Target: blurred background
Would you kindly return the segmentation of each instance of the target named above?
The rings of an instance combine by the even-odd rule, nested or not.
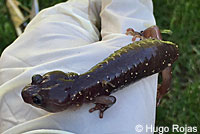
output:
[[[174,124],[178,124],[180,126],[197,126],[200,133],[200,0],[153,0],[154,6],[154,13],[158,26],[162,29],[168,29],[172,31],[172,35],[163,34],[163,40],[169,40],[174,42],[179,45],[180,56],[177,62],[173,66],[173,82],[171,90],[164,98],[161,103],[161,104],[157,109],[156,122],[156,126],[166,126],[170,127]],[[17,37],[17,34],[15,28],[7,7],[6,8],[5,0],[1,0],[0,3],[0,55],[6,47],[12,43]],[[56,4],[67,0],[39,0],[39,9],[42,10],[42,9]],[[31,8],[32,4],[30,0],[18,0],[24,7]],[[28,16],[28,12],[22,8],[24,10],[24,14]],[[27,19],[27,24],[30,19]]]

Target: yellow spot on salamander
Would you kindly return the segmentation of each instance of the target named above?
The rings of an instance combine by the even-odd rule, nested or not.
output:
[[[133,75],[133,72],[131,72],[131,75]]]
[[[81,94],[83,93],[79,92],[80,95],[83,95]]]
[[[77,107],[81,106],[79,105],[81,104],[76,104]]]

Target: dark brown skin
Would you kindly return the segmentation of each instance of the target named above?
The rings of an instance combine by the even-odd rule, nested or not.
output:
[[[26,86],[22,91],[22,96],[25,102],[50,112],[57,112],[65,110],[70,107],[75,106],[80,106],[84,103],[93,103],[97,105],[88,111],[92,112],[96,110],[100,111],[99,117],[102,118],[103,116],[103,112],[110,107],[116,102],[116,98],[109,95],[121,88],[141,79],[156,73],[160,72],[169,66],[171,66],[178,57],[178,50],[175,44],[168,42],[158,40],[154,39],[147,39],[146,40],[144,36],[143,40],[130,44],[120,49],[98,64],[92,68],[87,72],[83,74],[79,75],[75,73],[66,73],[59,71],[48,72],[42,76],[40,75],[34,75],[32,78],[32,83]],[[141,35],[145,33],[151,36],[152,35],[145,31],[139,35]],[[165,88],[166,86],[165,84],[161,89]],[[147,29],[147,31],[152,31],[154,28],[151,30]],[[155,33],[154,31],[149,33]],[[163,77],[167,79],[169,77]],[[167,80],[165,83],[168,84]]]
[[[157,106],[159,105],[162,98],[165,94],[169,91],[172,79],[172,67],[170,66],[166,67],[162,72],[162,83],[158,85],[157,94]],[[137,37],[138,38],[143,39],[147,38],[151,38],[155,39],[162,40],[162,38],[159,28],[156,26],[152,26],[148,28],[144,31],[139,32],[141,33],[137,32],[136,32],[132,29],[131,28],[127,29],[126,35],[127,33],[127,35],[131,35],[133,36],[132,41],[135,41]]]

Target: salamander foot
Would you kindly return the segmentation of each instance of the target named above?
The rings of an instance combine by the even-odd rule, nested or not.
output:
[[[116,98],[113,96],[99,96],[95,98],[94,103],[95,105],[96,103],[95,107],[92,108],[88,111],[91,113],[97,110],[101,111],[99,113],[99,118],[103,118],[103,114],[105,110],[106,110],[110,107],[116,102]]]

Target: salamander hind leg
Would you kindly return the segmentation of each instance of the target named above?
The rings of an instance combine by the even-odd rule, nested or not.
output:
[[[99,110],[99,118],[103,118],[103,115],[104,111],[111,107],[116,101],[116,98],[113,96],[99,96],[94,99],[94,104],[96,104],[95,107],[92,108],[88,111],[91,113],[97,110]]]
[[[162,72],[162,83],[158,85],[157,94],[157,106],[159,105],[162,98],[166,93],[168,93],[171,83],[172,77],[172,68],[170,67],[165,68]]]

